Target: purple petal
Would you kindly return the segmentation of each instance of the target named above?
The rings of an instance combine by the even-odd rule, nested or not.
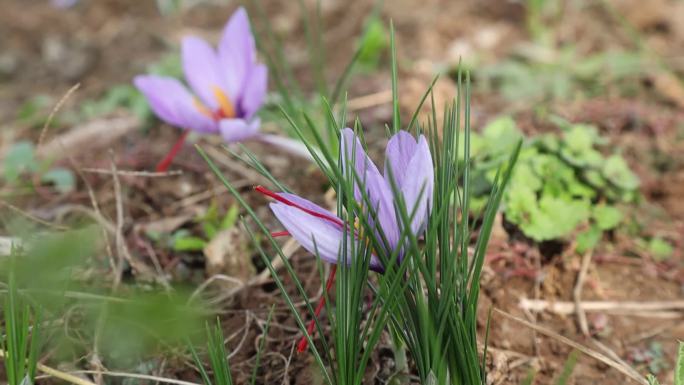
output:
[[[359,179],[362,186],[358,186],[355,181],[355,198],[363,204],[367,203],[363,198],[360,188],[365,190],[369,200],[373,207],[369,208],[376,212],[382,230],[388,241],[390,246],[393,247],[397,245],[400,233],[393,205],[393,193],[373,162],[365,153],[359,139],[350,128],[345,128],[342,132],[341,151],[342,155],[343,169],[346,176],[348,164],[353,162],[355,175],[350,175],[355,179]]]
[[[343,223],[336,215],[314,203],[306,199],[300,197],[294,194],[281,192],[282,193],[276,193],[277,195],[306,209],[317,213],[324,216],[330,217],[331,221],[328,220],[329,223],[335,225],[330,221],[336,222]]]
[[[189,85],[205,104],[213,110],[220,108],[214,91],[217,87],[222,90],[226,88],[221,72],[226,70],[220,66],[217,54],[207,42],[197,37],[185,37],[182,42],[182,61],[185,77]]]
[[[411,174],[407,173],[408,166],[416,151],[417,142],[413,136],[407,132],[402,130],[390,138],[386,148],[386,156],[384,177],[390,187],[391,185],[389,168],[391,168],[391,174],[397,187],[401,189],[406,179],[406,176]]]
[[[72,7],[77,4],[79,0],[51,0],[51,2],[52,6],[61,9],[67,9]]]
[[[217,131],[216,123],[210,118],[202,114],[195,106],[194,98],[182,84],[177,79],[148,75],[142,75],[134,77],[134,85],[144,94],[148,101],[153,112],[162,120],[172,125],[182,128],[191,129],[203,133],[209,133]]]
[[[250,138],[258,133],[260,124],[260,120],[257,118],[249,122],[242,119],[224,119],[219,121],[219,130],[224,140],[228,143],[233,143],[242,141]]]
[[[267,91],[267,85],[268,71],[266,65],[261,64],[251,68],[248,80],[245,83],[241,101],[241,110],[245,118],[246,119],[250,119],[263,104]]]
[[[434,170],[430,150],[426,138],[421,135],[417,144],[415,150],[406,167],[405,175],[407,176],[404,180],[401,189],[407,208],[407,212],[409,216],[413,214],[411,229],[413,233],[417,235],[424,230],[429,213],[431,209],[434,184]]]
[[[315,255],[318,255],[322,260],[336,265],[340,259],[339,257],[342,250],[342,243],[345,236],[343,230],[337,226],[324,219],[313,216],[295,207],[280,203],[272,203],[270,206],[274,214],[281,223],[294,239],[298,241],[304,249]],[[375,271],[384,271],[380,262],[375,256],[371,256],[370,268]],[[344,260],[351,264],[351,253],[352,249],[351,242],[352,236],[347,233],[348,245],[346,248],[346,256]],[[307,208],[311,205],[317,206],[310,202],[308,203]],[[318,209],[323,210],[320,206]]]
[[[321,259],[327,262],[335,264],[338,262],[338,257],[343,237],[343,230],[339,227],[335,226],[324,219],[313,216],[295,207],[280,203],[271,203],[270,207],[277,218],[289,233],[294,238],[308,251],[315,255],[317,252]]]
[[[221,39],[218,46],[218,55],[223,67],[223,76],[229,96],[235,100],[241,98],[244,87],[251,68],[254,64],[256,60],[256,48],[254,38],[251,31],[248,17],[244,8],[240,7],[234,12],[223,31]]]

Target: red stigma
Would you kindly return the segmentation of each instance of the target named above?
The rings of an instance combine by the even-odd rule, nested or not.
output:
[[[224,111],[220,108],[212,112],[212,119],[216,122],[227,118],[231,118],[230,116],[226,115]]]
[[[289,231],[281,231],[277,232],[271,232],[271,237],[275,238],[277,237],[288,236],[290,235]]]
[[[316,211],[306,208],[283,197],[279,194],[265,188],[265,187],[259,185],[254,187],[254,190],[262,194],[272,198],[279,202],[299,209],[315,217],[321,218],[341,227],[343,227],[343,223],[340,219],[335,217],[331,215],[326,215]]]

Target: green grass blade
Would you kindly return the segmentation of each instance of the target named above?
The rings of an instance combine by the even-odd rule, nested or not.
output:
[[[533,385],[536,375],[537,372],[536,372],[535,368],[531,367],[528,371],[528,372],[525,378],[521,384],[522,385]]]
[[[189,346],[193,360],[199,371],[204,385],[213,385],[211,379],[204,366],[203,362],[200,358],[193,344],[190,342]]]
[[[436,82],[439,78],[439,75],[436,75],[433,79],[428,88],[423,95],[418,105],[413,114],[408,126],[407,126],[406,130],[410,132],[413,127],[416,123],[420,112],[428,96],[428,95],[432,95],[432,91],[434,86]],[[435,113],[434,98],[432,105],[433,113]]]
[[[684,385],[684,342],[679,341],[679,344],[677,357],[675,367],[674,381],[675,385]]]
[[[328,96],[327,84],[324,73],[324,64],[325,60],[322,45],[319,40],[321,32],[320,29],[314,30],[313,31],[311,19],[308,14],[308,10],[303,0],[298,0],[303,21],[303,25],[307,44],[307,51],[318,90],[319,94],[322,96]],[[318,21],[320,23],[320,17],[319,10],[320,4],[318,0],[316,13]],[[319,35],[316,37],[313,35]]]
[[[337,102],[342,93],[346,84],[361,53],[362,48],[360,45],[356,50],[352,57],[345,67],[344,71],[338,79],[333,89],[333,91],[330,97],[330,104],[334,106]]]
[[[233,383],[225,345],[225,339],[223,335],[221,324],[219,319],[217,317],[215,328],[207,327],[208,343],[208,351],[212,369],[214,373],[215,383],[218,385],[232,385]]]
[[[579,354],[578,350],[573,350],[569,355],[567,359],[564,364],[562,372],[554,384],[558,385],[566,385],[568,382],[576,365]]]
[[[252,385],[254,385],[256,381],[257,371],[259,367],[261,358],[264,348],[273,314],[275,309],[275,305],[272,305],[270,310],[264,327],[263,336],[262,340],[260,342],[259,347],[256,354],[255,364],[252,373],[250,383]]]
[[[393,21],[390,21],[390,42],[391,64],[392,95],[393,113],[393,117],[392,132],[393,134],[398,132],[401,126],[399,105],[398,84],[398,76],[397,63],[395,39],[395,33]]]
[[[29,355],[27,360],[28,372],[28,377],[31,383],[33,383],[36,375],[37,363],[40,350],[41,342],[41,316],[37,313],[34,320],[33,325],[31,332],[31,338],[29,351]]]

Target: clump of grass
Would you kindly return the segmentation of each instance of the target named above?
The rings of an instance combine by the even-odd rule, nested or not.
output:
[[[203,362],[193,344],[190,344],[190,348],[193,359],[200,372],[204,385],[233,385],[233,379],[227,353],[225,346],[225,341],[220,320],[217,318],[214,326],[206,325],[207,347],[207,353],[209,360],[212,376],[204,367]],[[267,318],[264,328],[263,335],[256,354],[255,362],[250,379],[250,384],[254,385],[256,381],[261,359],[275,307],[272,306]]]
[[[10,270],[6,296],[4,300],[3,314],[4,322],[4,335],[0,340],[0,357],[4,359],[7,381],[8,385],[18,385],[33,384],[35,379],[38,354],[41,339],[39,318],[23,298],[19,295],[14,274]]]
[[[206,325],[207,341],[207,351],[213,374],[211,377],[204,367],[203,363],[193,345],[190,345],[192,355],[196,365],[199,368],[202,379],[205,385],[232,385],[233,381],[225,347],[225,340],[220,322],[217,318],[215,326]]]
[[[470,104],[469,76],[459,76],[459,95],[445,111],[443,127],[438,127],[435,109],[425,126],[418,125],[415,113],[406,130],[415,134],[428,132],[435,176],[431,215],[424,236],[420,239],[409,227],[416,212],[408,212],[401,193],[390,175],[396,215],[401,222],[399,248],[388,251],[386,237],[377,219],[377,210],[366,192],[363,177],[357,174],[338,151],[331,150],[306,111],[301,112],[305,126],[290,116],[287,109],[281,109],[292,129],[303,142],[337,194],[337,216],[345,223],[357,223],[354,233],[346,235],[359,241],[343,242],[340,255],[347,255],[346,247],[351,247],[351,262],[338,265],[334,310],[327,299],[326,307],[330,325],[330,336],[316,341],[306,331],[304,335],[326,384],[361,384],[374,348],[390,324],[400,343],[407,347],[422,383],[461,384],[485,383],[486,379],[484,361],[477,348],[477,313],[481,274],[487,245],[496,213],[520,149],[520,142],[496,175],[481,219],[473,222],[467,214],[471,203]],[[254,224],[262,237],[280,258],[299,295],[307,297],[301,280],[264,223],[231,183],[226,179],[199,146],[199,152],[241,205],[250,219],[245,225],[300,328],[305,332],[306,326],[295,305],[295,297],[287,290],[268,253],[263,247],[250,223]],[[391,30],[390,43],[392,55],[393,121],[388,131],[395,135],[402,127],[398,104],[398,87],[394,35]],[[324,114],[338,144],[340,132],[347,121],[343,102],[341,114],[335,114],[328,103],[324,101]],[[277,181],[249,152],[246,160],[284,192],[290,191]],[[371,255],[380,258],[384,267],[384,274],[369,275]],[[315,315],[313,305],[307,302],[307,309],[314,321],[319,336],[326,336],[323,325]],[[362,137],[362,124],[357,119],[354,131]],[[368,306],[362,298],[372,293],[374,298]],[[423,99],[430,95],[431,87]]]

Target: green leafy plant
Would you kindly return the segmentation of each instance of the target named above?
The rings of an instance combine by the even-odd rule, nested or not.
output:
[[[623,51],[606,51],[587,56],[581,56],[575,47],[568,45],[557,49],[542,45],[531,45],[522,47],[508,59],[482,68],[476,74],[483,89],[488,91],[497,90],[504,98],[514,102],[522,101],[528,104],[548,102],[554,100],[567,100],[573,97],[583,96],[588,97],[600,95],[617,86],[621,94],[632,94],[639,86],[638,78],[648,67],[648,61],[639,53]]]
[[[358,61],[360,65],[370,70],[376,69],[380,62],[381,56],[388,46],[388,35],[385,27],[381,20],[377,15],[373,14],[368,19],[366,23],[365,30],[363,34],[358,41]]]
[[[11,184],[17,182],[19,178],[23,173],[36,172],[41,168],[38,162],[35,158],[33,143],[26,141],[21,141],[12,145],[4,161],[4,175],[6,182]]]
[[[218,206],[215,204],[211,204],[204,215],[196,219],[196,223],[202,228],[202,236],[196,236],[186,229],[182,229],[175,232],[171,237],[171,246],[176,251],[202,251],[206,246],[220,231],[228,229],[234,226],[237,220],[238,212],[238,206],[232,206],[222,217],[218,212]]]
[[[564,38],[558,35],[556,26],[562,23],[564,12],[563,3],[557,0],[525,0],[526,22],[531,41],[514,47],[509,57],[492,65],[484,66],[476,73],[479,83],[484,89],[490,91],[495,89],[509,101],[544,107],[546,102],[601,95],[616,91],[622,94],[632,94],[638,89],[640,76],[658,64],[658,58],[642,49],[630,50],[609,49],[594,53],[584,53],[578,45],[566,42]],[[615,12],[607,2],[601,2],[600,6],[613,16]],[[637,45],[642,46],[637,36]],[[627,31],[631,36],[634,29]]]
[[[632,361],[637,364],[644,365],[648,368],[649,372],[654,374],[658,374],[668,366],[668,363],[666,362],[662,344],[653,340],[647,348],[639,349],[634,349],[631,355]]]
[[[178,12],[182,8],[184,1],[182,0],[156,0],[157,8],[162,15],[170,15]]]
[[[674,385],[684,385],[684,342],[680,341],[678,347],[674,371]],[[645,377],[650,385],[661,385],[657,378],[654,374],[649,374]]]
[[[52,103],[52,99],[48,96],[44,95],[37,95],[32,97],[23,103],[19,108],[16,115],[17,120],[22,123],[34,128],[40,127],[45,124],[48,115],[47,111]]]
[[[654,237],[648,242],[647,249],[654,259],[660,261],[668,259],[671,257],[674,250],[673,246],[667,241],[659,237]]]
[[[4,160],[3,166],[4,180],[7,184],[12,186],[25,185],[31,186],[33,180],[33,176],[38,176],[39,181],[54,185],[57,190],[62,193],[67,193],[73,191],[76,185],[76,180],[72,171],[62,167],[52,167],[50,160],[41,160],[36,157],[34,145],[28,141],[20,141],[13,144],[10,148]],[[30,176],[24,181],[21,176]]]
[[[561,130],[561,135],[547,134],[527,139],[507,192],[504,197],[504,212],[506,220],[518,226],[525,235],[537,241],[567,238],[581,226],[587,227],[577,237],[578,251],[582,252],[595,246],[603,232],[616,228],[623,219],[623,214],[615,205],[621,203],[632,202],[637,199],[638,179],[621,156],[615,153],[605,158],[601,151],[606,143],[593,126],[582,124],[571,124],[559,119],[554,120]],[[501,154],[512,147],[522,136],[511,117],[502,117],[491,122],[483,130],[481,135],[473,136],[473,151],[477,183],[473,187],[476,195],[486,191],[494,177],[496,168],[502,163]],[[473,209],[480,209],[482,200],[476,200]]]

